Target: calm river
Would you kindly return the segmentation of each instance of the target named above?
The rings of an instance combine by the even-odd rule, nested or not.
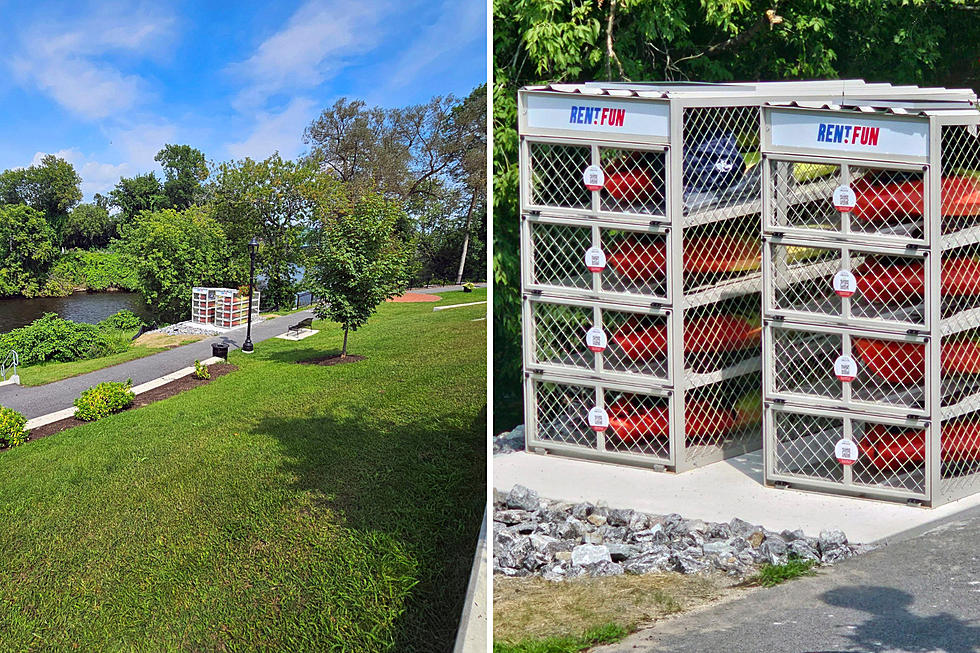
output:
[[[0,299],[0,333],[28,324],[45,313],[52,312],[63,318],[78,322],[95,323],[123,309],[129,309],[146,320],[147,316],[139,294],[118,292],[116,293],[76,293],[68,297],[59,298],[11,299]]]

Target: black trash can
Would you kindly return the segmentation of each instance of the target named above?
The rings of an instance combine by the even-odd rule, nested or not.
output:
[[[217,343],[213,343],[212,346],[212,356],[221,358],[227,361],[229,349],[229,347],[227,344]]]

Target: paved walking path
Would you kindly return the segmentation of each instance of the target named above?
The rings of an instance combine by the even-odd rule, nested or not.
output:
[[[640,631],[620,643],[594,649],[595,653],[686,652],[697,653],[713,651],[791,653],[808,652],[928,652],[969,653],[980,651],[980,555],[976,544],[980,541],[980,507],[955,517],[921,535],[842,562],[812,578],[799,579],[773,588],[753,591],[743,598],[676,617],[645,631]]]
[[[102,382],[132,380],[135,386],[171,373],[193,364],[195,360],[202,360],[211,357],[211,344],[216,343],[228,344],[230,348],[240,348],[246,334],[246,328],[240,328],[233,331],[141,358],[41,386],[0,386],[0,404],[18,411],[30,419],[70,407],[77,396],[86,389]],[[312,311],[306,310],[260,322],[252,326],[252,342],[257,343],[285,332],[289,326],[307,317],[313,317]]]

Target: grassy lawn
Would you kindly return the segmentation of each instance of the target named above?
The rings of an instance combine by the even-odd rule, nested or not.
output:
[[[322,333],[299,342],[272,340],[257,343],[255,355],[231,354],[238,371],[182,395],[0,453],[0,650],[189,650],[446,651],[451,649],[485,501],[486,339],[485,305],[436,312],[427,304],[384,304],[368,326],[351,335],[350,351],[368,360],[340,366],[297,365],[297,361],[337,351],[342,336],[335,324],[316,323]],[[463,293],[447,294],[442,303],[459,303]]]

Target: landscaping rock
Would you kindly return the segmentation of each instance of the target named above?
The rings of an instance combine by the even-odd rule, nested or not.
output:
[[[624,572],[624,567],[621,565],[614,562],[601,562],[590,567],[589,570],[590,575],[595,577],[604,576],[609,576],[622,575]]]
[[[521,485],[515,485],[508,494],[504,503],[509,507],[529,511],[536,511],[540,503],[540,499],[537,492]]]
[[[640,551],[637,547],[622,543],[613,541],[606,545],[612,561],[617,562],[623,561],[638,555]]]
[[[534,490],[516,485],[509,493],[495,493],[493,559],[494,573],[509,576],[537,575],[557,581],[584,576],[653,573],[669,571],[692,574],[720,571],[736,577],[750,576],[761,563],[782,564],[792,557],[829,564],[868,549],[849,544],[845,534],[838,530],[826,530],[817,537],[807,537],[801,530],[787,530],[777,533],[737,518],[727,523],[713,523],[686,519],[677,514],[658,516],[586,502],[572,503],[542,500]]]
[[[524,450],[525,446],[525,440],[524,425],[520,425],[509,432],[502,433],[494,437],[493,442],[493,451],[494,455],[501,454],[505,454]]]
[[[606,561],[611,562],[611,557],[609,549],[605,546],[588,544],[584,544],[575,547],[572,551],[572,564],[575,566],[584,566],[591,565]]]

